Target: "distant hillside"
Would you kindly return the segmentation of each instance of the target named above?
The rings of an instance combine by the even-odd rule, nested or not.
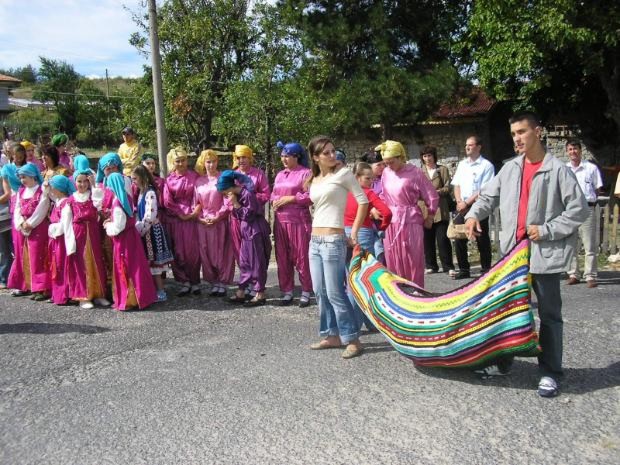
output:
[[[125,93],[129,91],[132,83],[136,81],[136,79],[118,77],[109,79],[109,87],[110,95]],[[37,84],[23,84],[19,87],[11,90],[11,95],[16,98],[31,99],[34,90]],[[106,78],[100,78],[98,79],[89,79],[93,84],[105,94],[107,89]]]

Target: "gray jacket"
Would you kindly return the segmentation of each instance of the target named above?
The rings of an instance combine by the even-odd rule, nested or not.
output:
[[[589,207],[574,175],[570,169],[548,152],[541,166],[533,177],[529,198],[526,225],[538,225],[541,237],[540,241],[532,241],[530,251],[530,273],[543,274],[559,273],[567,270],[574,252],[576,237],[575,233],[578,228],[589,215]],[[501,218],[500,245],[502,255],[506,255],[516,243],[517,218],[524,158],[523,154],[507,161],[498,174],[482,188],[480,195],[466,216],[480,220],[487,218],[499,204]]]

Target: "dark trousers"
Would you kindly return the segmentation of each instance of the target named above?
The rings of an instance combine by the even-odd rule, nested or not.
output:
[[[13,247],[12,243],[11,230],[0,233],[0,283],[5,284],[7,283],[9,274],[13,259],[12,260]]]
[[[476,239],[480,257],[481,268],[484,270],[490,269],[492,260],[491,242],[489,235],[489,221],[488,218],[480,221],[482,232]],[[460,270],[468,271],[470,270],[470,266],[467,254],[467,249],[468,239],[457,239],[455,242],[455,247],[458,265]],[[454,219],[454,224],[464,224],[464,216],[459,214]]]
[[[549,376],[557,380],[563,375],[562,367],[563,347],[563,334],[562,303],[560,289],[560,273],[554,274],[531,274],[532,282],[532,287],[537,299],[539,317],[540,321],[539,334],[539,341],[542,351],[538,358],[539,370],[542,376]],[[513,356],[500,357],[496,362],[502,370],[508,370],[512,364]]]
[[[560,273],[554,274],[532,274],[532,286],[538,302],[538,312],[540,321],[539,338],[542,351],[538,358],[539,368],[543,374],[556,378],[562,375],[563,335],[562,303],[560,289]]]
[[[437,259],[436,256],[438,247],[441,264],[444,272],[454,268],[452,254],[452,248],[451,243],[447,236],[448,221],[441,221],[433,224],[431,229],[424,229],[424,242],[425,264],[425,268],[438,271]]]

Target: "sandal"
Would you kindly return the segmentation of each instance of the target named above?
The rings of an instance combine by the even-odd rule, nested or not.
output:
[[[341,345],[337,345],[328,343],[325,339],[322,340],[316,343],[311,344],[310,347],[311,350],[318,350],[335,349],[340,348],[343,346]]]
[[[342,358],[345,359],[350,359],[359,356],[363,353],[363,348],[360,346],[353,345],[349,344],[343,352],[342,354]]]
[[[240,303],[242,304],[246,302],[246,298],[244,297],[240,297],[235,294],[227,298],[227,301],[230,303]]]
[[[266,298],[261,298],[263,299],[253,299],[245,302],[244,305],[246,307],[252,307],[261,306],[266,304]]]

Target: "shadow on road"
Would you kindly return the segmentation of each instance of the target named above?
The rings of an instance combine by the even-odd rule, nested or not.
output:
[[[510,375],[497,377],[485,380],[480,379],[469,369],[453,369],[439,368],[417,367],[418,371],[428,376],[473,384],[514,388],[514,389],[531,390],[537,386],[539,376],[537,363],[520,360],[515,360]],[[564,368],[564,377],[560,382],[562,392],[568,394],[584,394],[608,388],[620,386],[620,362],[616,362],[606,367],[598,368]]]
[[[15,334],[19,333],[42,334],[59,334],[72,332],[76,332],[82,334],[96,334],[110,331],[109,328],[88,325],[66,324],[31,323],[30,323],[20,323],[16,324],[0,324],[0,334]]]

